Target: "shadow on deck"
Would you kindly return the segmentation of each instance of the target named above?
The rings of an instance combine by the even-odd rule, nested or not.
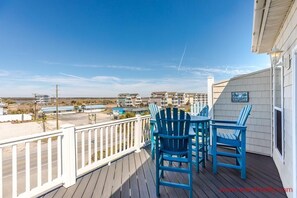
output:
[[[54,197],[52,198],[69,197],[124,197],[156,197],[155,188],[155,165],[151,158],[147,149],[142,149],[141,153],[132,153],[114,162],[109,166],[105,166],[94,171],[78,179],[75,185],[68,188],[60,187],[42,196],[43,198]],[[272,158],[264,156],[247,153],[247,179],[245,181],[240,178],[240,172],[232,169],[219,168],[217,176],[212,173],[212,169],[211,160],[206,162],[206,168],[201,168],[200,173],[195,173],[195,168],[193,165],[193,196],[196,197],[270,197],[286,197],[278,172]],[[161,197],[188,197],[188,192],[184,190],[166,187],[160,187]],[[183,183],[187,181],[187,176],[183,174],[165,172],[165,179],[170,181],[181,182]],[[222,161],[230,162],[228,159]]]

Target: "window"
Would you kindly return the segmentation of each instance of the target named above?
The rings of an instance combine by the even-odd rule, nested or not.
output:
[[[274,95],[274,133],[275,147],[279,152],[282,157],[283,155],[283,107],[283,68],[280,64],[280,66],[275,66],[274,69],[274,91],[273,89]]]

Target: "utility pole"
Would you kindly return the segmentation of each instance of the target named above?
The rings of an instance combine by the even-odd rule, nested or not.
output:
[[[36,92],[34,95],[34,118],[35,122],[37,118],[36,106],[37,106],[36,96]]]
[[[58,113],[58,85],[56,85],[56,128],[58,131],[59,127],[59,121],[58,118],[59,120]]]

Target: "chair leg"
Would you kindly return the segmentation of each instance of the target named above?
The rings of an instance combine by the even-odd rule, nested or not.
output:
[[[204,169],[205,167],[205,154],[206,156],[205,151],[205,134],[206,136],[205,131],[206,133],[205,128],[205,123],[202,123],[202,165]]]
[[[160,195],[160,176],[159,171],[160,173],[159,166],[160,168],[159,160],[160,156],[159,151],[156,151],[156,196],[159,197]]]
[[[196,145],[195,149],[195,153],[196,167],[196,172],[199,173],[199,141],[198,132],[196,132],[196,136],[195,141]],[[197,126],[198,128],[198,125]]]
[[[161,166],[164,166],[164,157],[163,159],[164,155],[162,152],[161,156],[162,160],[161,158]],[[161,170],[161,177],[164,178],[164,170]]]
[[[239,166],[240,165],[239,160],[239,158],[235,158],[236,162],[236,165]],[[236,154],[240,154],[238,150],[238,147],[236,147],[235,150]]]
[[[154,128],[154,124],[150,124],[151,139],[151,157],[153,161],[155,158],[155,139],[153,134]]]
[[[213,166],[213,173],[216,174],[217,172],[217,146],[216,137],[217,139],[216,134],[216,128],[213,129],[212,148],[212,152],[213,156],[212,154]]]
[[[210,139],[209,135],[210,137],[209,124],[207,127],[207,128],[206,143],[207,141],[206,146],[206,160],[209,161],[209,155],[208,157],[209,151],[210,143]]]
[[[241,134],[241,177],[242,179],[246,179],[246,132],[244,129]]]

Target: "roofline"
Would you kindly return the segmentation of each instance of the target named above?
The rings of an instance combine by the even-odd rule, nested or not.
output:
[[[212,84],[215,85],[221,84],[223,83],[238,79],[243,77],[247,77],[248,76],[257,74],[263,72],[267,70],[267,71],[271,69],[270,67],[256,71],[246,74],[244,74],[237,76],[234,77],[229,79],[230,80],[225,80]]]
[[[271,2],[271,0],[264,1],[254,0],[254,8],[253,23],[252,42],[252,52],[256,53],[260,53],[259,51],[259,47],[261,44],[262,39],[264,32],[264,30],[267,20],[268,13]]]

